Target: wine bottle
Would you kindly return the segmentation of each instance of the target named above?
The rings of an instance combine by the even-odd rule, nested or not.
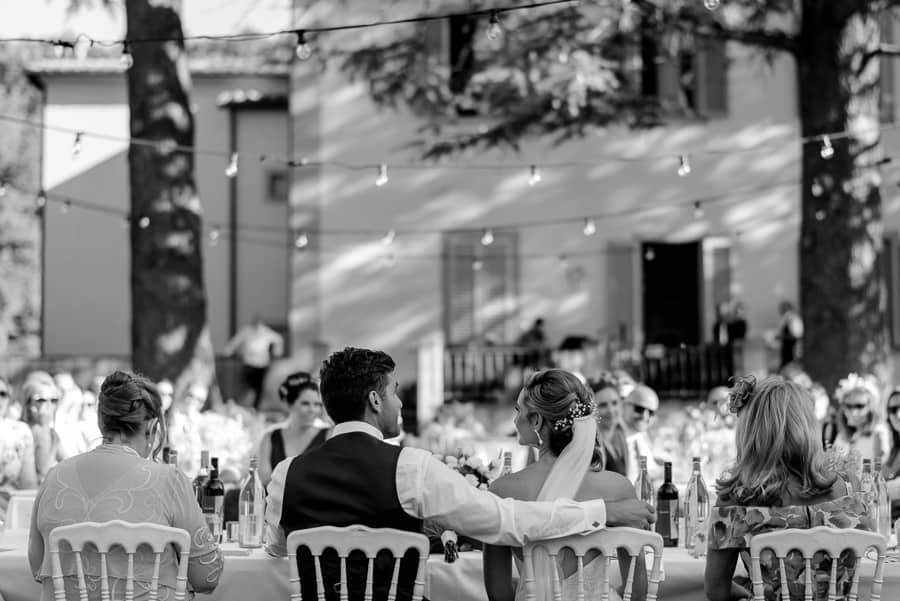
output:
[[[640,470],[638,477],[634,483],[635,489],[639,499],[652,505],[655,506],[656,497],[654,485],[649,475],[647,467],[647,457],[642,454],[639,458]]]
[[[504,476],[512,473],[512,453],[509,451],[503,451],[503,461],[502,468],[500,472],[500,476]]]
[[[239,547],[253,548],[262,546],[265,507],[265,490],[257,472],[258,461],[256,456],[250,456],[249,473],[242,483],[239,498]]]
[[[209,451],[204,449],[201,453],[200,468],[198,474],[193,481],[193,490],[198,503],[202,508],[204,504],[203,499],[205,493],[205,489],[209,479]]]
[[[656,532],[662,536],[665,547],[677,547],[679,532],[678,519],[679,515],[678,508],[678,502],[679,496],[677,487],[672,483],[672,462],[664,462],[664,482],[658,490],[656,507],[657,511],[657,525]]]
[[[880,459],[875,459],[874,466],[874,479],[878,510],[877,523],[877,531],[887,539],[890,537],[891,525],[891,507],[890,498],[884,476],[882,472],[882,464]]]
[[[700,457],[693,457],[692,464],[692,475],[687,488],[686,497],[685,542],[685,547],[696,555],[706,555],[706,531],[710,509],[708,491],[700,469]]]
[[[212,465],[209,478],[204,489],[202,511],[210,531],[215,539],[221,543],[224,515],[224,496],[225,492],[223,484],[219,478],[218,459],[214,457],[211,461]]]

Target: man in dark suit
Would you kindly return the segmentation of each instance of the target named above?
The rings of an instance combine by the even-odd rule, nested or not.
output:
[[[275,467],[269,487],[266,514],[267,550],[274,555],[286,555],[285,538],[295,530],[327,525],[336,526],[360,525],[420,532],[423,519],[431,519],[444,527],[488,543],[520,547],[528,540],[552,538],[618,525],[646,527],[655,519],[652,507],[636,499],[580,502],[566,500],[532,503],[500,498],[487,491],[475,489],[459,474],[422,449],[400,448],[382,440],[398,435],[401,401],[397,394],[398,383],[393,376],[395,362],[385,352],[348,348],[332,354],[322,365],[320,389],[326,409],[336,425],[330,439],[318,448],[298,457],[286,459]],[[381,567],[376,564],[375,601],[387,595],[387,585],[378,574],[390,576],[390,563]],[[305,599],[314,599],[314,572],[301,572]],[[333,566],[324,577],[326,596],[336,599],[332,584],[338,580]],[[401,563],[401,580],[409,583],[411,579],[402,577],[415,569],[413,557]],[[408,598],[411,588],[398,590],[399,599]],[[365,563],[350,571],[365,571]]]

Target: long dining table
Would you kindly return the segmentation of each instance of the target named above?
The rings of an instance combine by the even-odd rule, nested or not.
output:
[[[243,601],[247,599],[286,600],[290,598],[287,559],[269,557],[262,549],[244,550],[233,543],[226,543],[221,547],[225,556],[225,566],[216,590],[211,594],[197,597],[211,601]],[[432,601],[488,601],[483,585],[481,552],[475,551],[461,553],[457,561],[448,564],[441,555],[430,555],[428,562],[426,597]],[[27,562],[27,531],[13,531],[0,535],[0,598],[4,601],[40,601],[42,587],[33,580]],[[704,559],[691,557],[684,548],[666,548],[663,555],[664,577],[660,585],[659,595],[660,601],[702,601],[705,597],[703,590]],[[885,567],[882,599],[900,599],[900,565],[896,550],[891,550]],[[864,558],[862,565],[862,576],[870,580],[874,572],[874,562]]]

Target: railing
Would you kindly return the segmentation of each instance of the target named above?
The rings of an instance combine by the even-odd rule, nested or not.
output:
[[[711,388],[727,384],[734,371],[734,348],[718,345],[698,345],[669,348],[650,346],[643,353],[635,352],[618,353],[616,359],[612,361],[614,367],[625,369],[637,380],[648,385],[664,398],[704,398]],[[551,352],[535,356],[534,351],[515,346],[451,346],[444,349],[444,398],[488,402],[509,396],[522,387],[526,373],[523,367],[548,365],[552,364]],[[593,375],[594,368],[586,368],[586,375]]]

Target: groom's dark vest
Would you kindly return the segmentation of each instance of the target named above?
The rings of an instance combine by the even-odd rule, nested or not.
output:
[[[374,528],[390,528],[421,533],[422,521],[407,514],[400,505],[396,484],[396,470],[401,449],[360,431],[334,436],[319,447],[293,459],[288,470],[285,480],[280,524],[286,537],[295,530],[329,525],[334,526],[364,525]],[[393,565],[388,556],[380,556],[375,564],[374,601],[386,599]],[[315,601],[316,595],[311,585],[317,580],[311,558],[306,550],[301,548],[299,558],[303,600]],[[327,601],[338,601],[339,570],[335,554],[331,560],[326,552],[322,565]],[[416,567],[415,554],[410,554],[401,564],[397,601],[409,600]],[[350,600],[361,599],[365,588],[365,561],[353,561],[351,556],[349,576]]]

